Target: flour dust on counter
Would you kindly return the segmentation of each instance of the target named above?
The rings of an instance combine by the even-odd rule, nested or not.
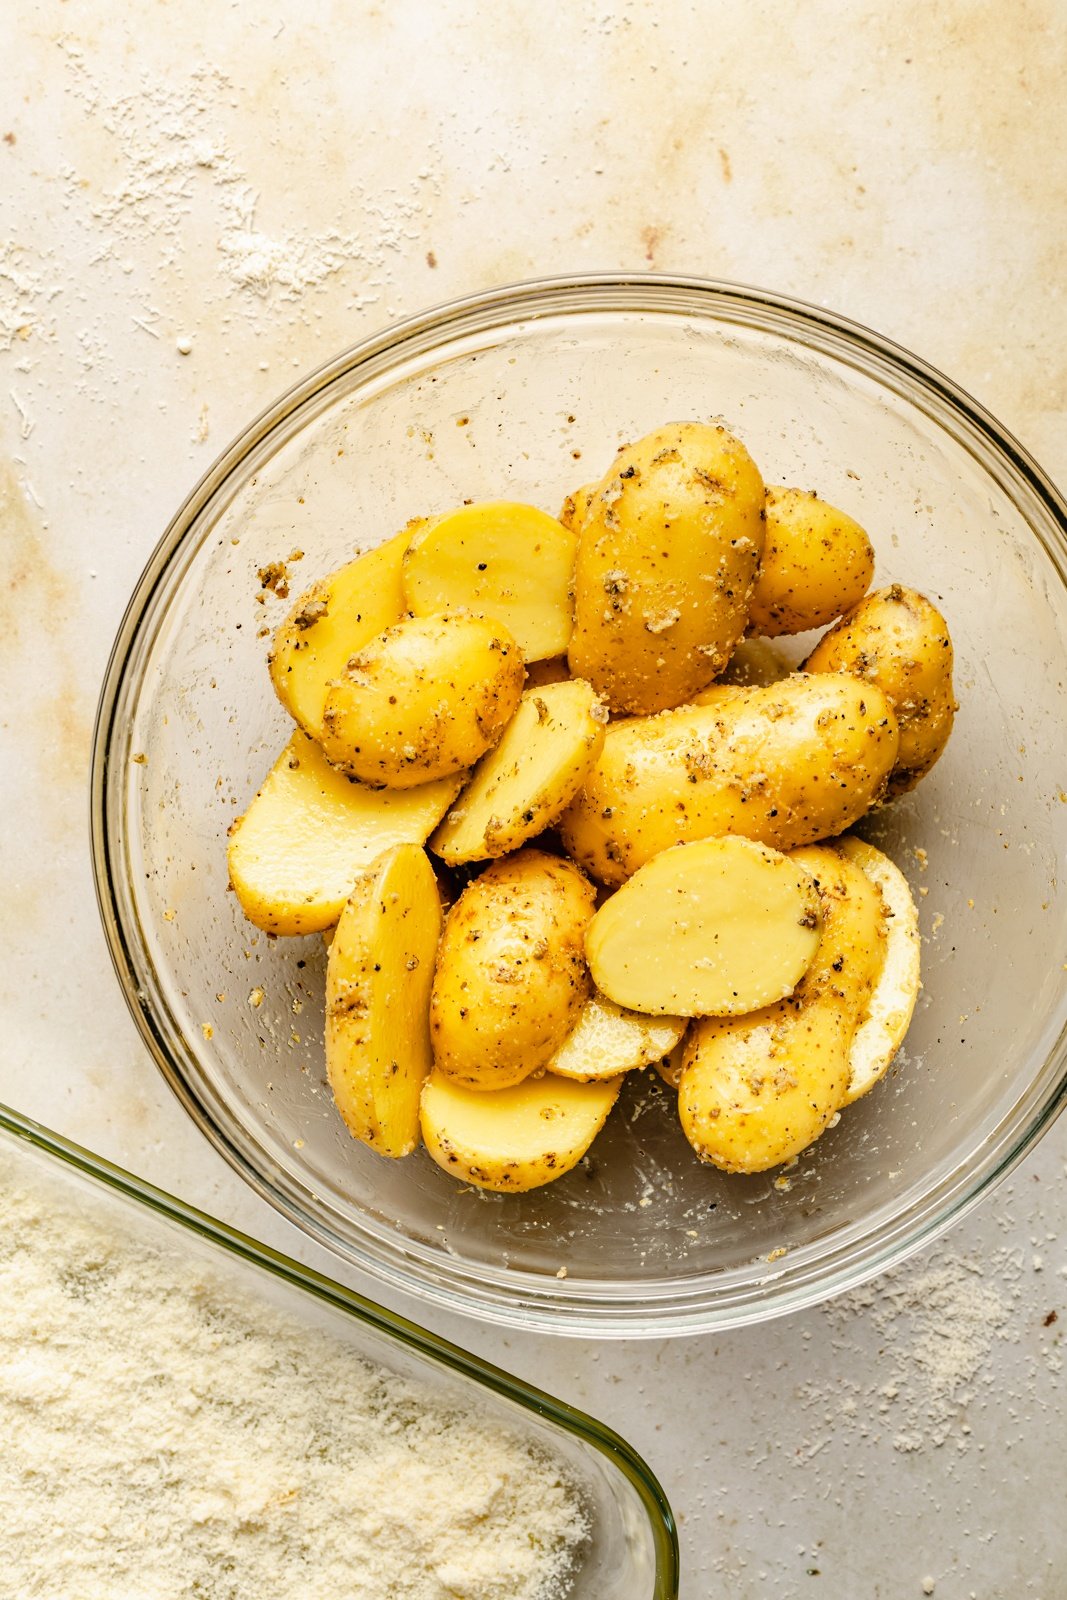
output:
[[[121,1238],[7,1170],[0,1159],[0,1439],[0,1525],[3,1529],[3,1594],[67,1600],[327,1600],[561,1600],[588,1529],[578,1496],[557,1463],[520,1438],[358,1357],[345,1344],[229,1287],[177,1254]]]

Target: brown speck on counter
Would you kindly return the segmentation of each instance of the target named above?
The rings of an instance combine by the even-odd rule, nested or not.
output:
[[[13,147],[17,142],[15,133],[11,131],[7,131],[3,136],[3,142],[9,146]]]
[[[640,236],[644,247],[645,260],[652,266],[656,265],[657,252],[667,230],[659,226],[649,224],[642,227]]]
[[[426,264],[429,268],[434,269],[437,267],[438,263],[436,255],[432,249],[426,252]]]
[[[722,176],[724,183],[729,184],[732,182],[732,169],[731,160],[728,151],[722,146],[718,146],[718,154]]]

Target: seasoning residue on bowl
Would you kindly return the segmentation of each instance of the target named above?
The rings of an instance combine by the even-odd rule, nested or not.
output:
[[[330,1593],[339,1600],[453,1600],[544,1600],[564,1594],[589,1525],[576,1491],[553,1459],[474,1411],[454,1409],[415,1382],[372,1366],[337,1339],[305,1326],[170,1251],[125,1239],[0,1163],[0,1294],[6,1311],[0,1327],[0,1512],[4,1528],[6,1593],[69,1593],[90,1600],[135,1593],[144,1600],[230,1600]]]

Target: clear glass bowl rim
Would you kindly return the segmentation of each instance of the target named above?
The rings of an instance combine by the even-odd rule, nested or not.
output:
[[[92,861],[97,900],[111,959],[135,1023],[165,1079],[203,1133],[252,1187],[300,1228],[358,1266],[426,1300],[506,1325],[584,1337],[660,1337],[736,1327],[769,1319],[847,1291],[905,1259],[963,1217],[1022,1160],[1067,1104],[1067,1024],[1059,1032],[1038,1075],[986,1142],[980,1158],[961,1164],[880,1232],[864,1235],[855,1224],[843,1239],[812,1245],[723,1292],[706,1278],[663,1288],[654,1303],[627,1297],[612,1304],[573,1280],[558,1282],[511,1270],[493,1277],[450,1259],[424,1259],[408,1240],[403,1253],[367,1233],[358,1246],[307,1210],[284,1175],[266,1176],[241,1136],[222,1129],[192,1090],[157,1026],[145,975],[138,970],[115,876],[123,860],[121,709],[134,697],[155,629],[145,630],[154,599],[204,509],[272,431],[342,378],[401,354],[424,354],[462,334],[474,334],[547,316],[595,311],[675,313],[754,325],[816,347],[868,372],[934,413],[939,424],[1036,498],[1051,523],[1050,536],[1028,524],[1067,590],[1067,503],[1034,458],[982,405],[937,369],[883,336],[832,311],[767,290],[718,280],[660,274],[592,273],[535,279],[455,299],[395,323],[354,345],[301,379],[256,418],[215,461],[176,512],[145,567],[120,623],[104,677],[93,732],[90,787]]]

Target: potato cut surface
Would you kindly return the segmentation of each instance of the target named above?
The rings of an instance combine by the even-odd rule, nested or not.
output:
[[[396,1158],[409,1154],[419,1142],[421,1088],[433,1065],[429,1026],[429,1000],[442,917],[434,871],[422,847],[403,843],[388,850],[358,882],[343,910],[330,949],[327,968],[325,1043],[327,1073],[339,1112],[354,1136],[384,1156]]]
[[[454,797],[461,781],[453,776],[409,791],[371,790],[332,768],[316,743],[304,733],[295,732],[246,812],[232,827],[228,848],[229,876],[245,914],[259,927],[279,935],[300,935],[323,931],[337,922],[357,876],[386,849],[399,842],[423,843]]]
[[[500,622],[513,634],[527,662],[560,655],[566,652],[572,628],[572,586],[576,546],[575,534],[545,512],[520,502],[479,502],[428,520],[415,533],[404,559],[403,582],[407,605],[417,615],[464,608]]]
[[[451,865],[501,856],[513,851],[555,823],[577,793],[601,752],[605,735],[604,713],[592,688],[582,680],[569,680],[526,691],[500,742],[479,762],[456,802],[433,836],[430,848]]]
[[[429,1154],[443,1169],[464,1182],[495,1192],[520,1192],[536,1188],[564,1175],[581,1159],[604,1124],[618,1095],[621,1079],[586,1083],[573,1082],[550,1074],[489,1093],[472,1092],[434,1070],[423,1089],[421,1121],[423,1138]]]
[[[899,1050],[910,1024],[920,987],[920,938],[917,909],[906,879],[893,862],[873,845],[848,835],[834,842],[834,848],[862,871],[879,888],[886,911],[886,944],[883,962],[849,1051],[850,1080],[844,1103],[849,1105],[871,1089],[884,1075]]]
[[[726,837],[671,848],[647,863],[595,914],[586,936],[587,959],[594,982],[609,998],[635,1011],[683,1016],[734,1015],[756,1010],[791,993],[814,959],[820,941],[820,900],[809,874],[787,857],[744,838]]]
[[[303,730],[312,737],[321,740],[328,683],[342,674],[350,656],[386,628],[400,620],[407,608],[401,578],[402,558],[412,533],[407,529],[379,547],[359,557],[312,585],[299,599],[275,633],[269,660],[270,676],[279,699]]]
[[[626,1010],[602,994],[594,993],[584,1006],[573,1029],[547,1064],[547,1071],[578,1081],[608,1079],[630,1070],[644,1067],[665,1057],[679,1041],[686,1027],[686,1018],[671,1016],[654,1017]]]

